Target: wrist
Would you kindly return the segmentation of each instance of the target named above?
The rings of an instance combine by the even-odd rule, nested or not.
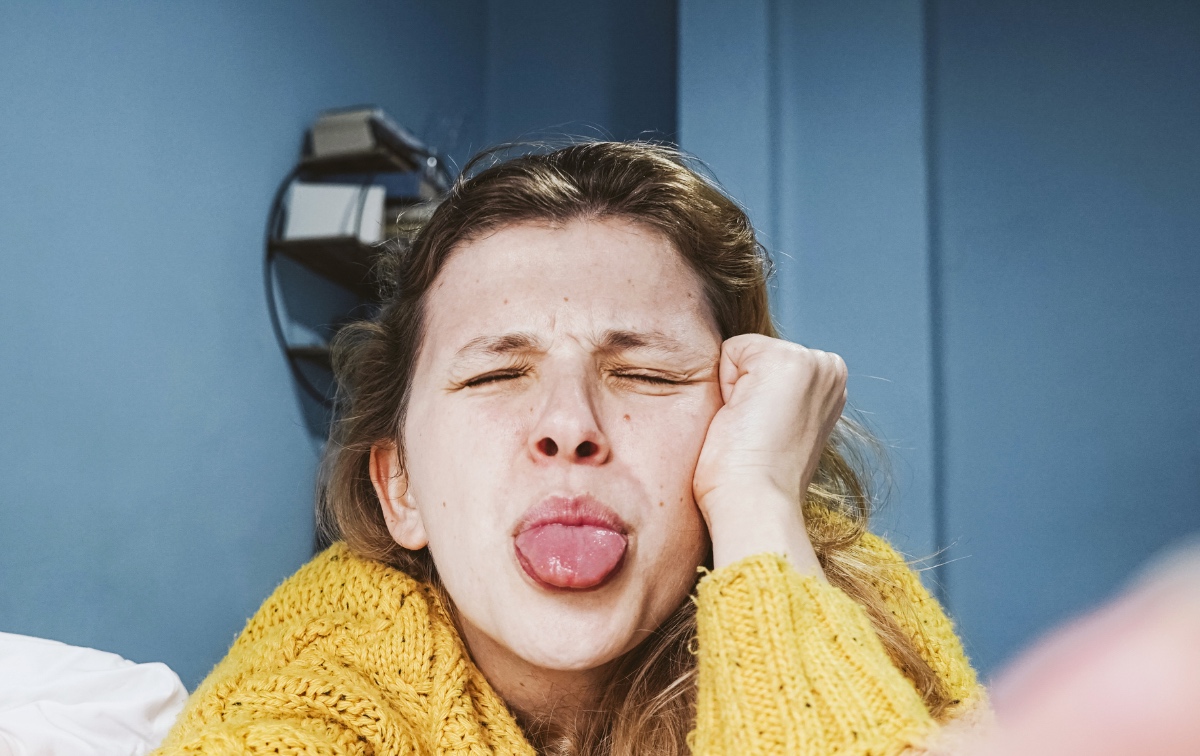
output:
[[[774,487],[741,489],[736,495],[715,491],[706,496],[701,506],[708,523],[713,549],[714,568],[720,568],[760,553],[775,553],[783,555],[797,572],[825,578],[807,532],[800,504],[796,499]]]

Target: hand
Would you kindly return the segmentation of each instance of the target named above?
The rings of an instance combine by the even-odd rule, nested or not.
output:
[[[729,339],[723,343],[718,375],[724,405],[712,419],[700,454],[693,482],[694,497],[706,520],[713,543],[715,566],[720,567],[756,553],[782,552],[800,572],[821,573],[804,526],[801,504],[825,445],[846,402],[846,366],[838,355],[810,349],[793,343],[756,334],[744,334]]]
[[[1036,646],[1002,674],[992,690],[1000,729],[984,746],[969,752],[974,756],[1121,756],[1138,752],[1158,756],[1193,756],[1200,753],[1200,644],[1200,547],[1199,543],[1164,560],[1131,591],[1097,611],[1058,630]]]

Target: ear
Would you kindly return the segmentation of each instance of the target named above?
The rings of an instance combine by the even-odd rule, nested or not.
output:
[[[373,444],[370,456],[370,476],[380,502],[386,525],[394,540],[407,549],[418,550],[427,546],[428,540],[422,517],[409,491],[407,476],[399,459],[396,445],[390,444]]]

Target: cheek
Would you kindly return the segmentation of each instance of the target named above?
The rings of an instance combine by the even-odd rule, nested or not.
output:
[[[512,524],[504,518],[512,516],[499,502],[510,486],[508,478],[514,468],[513,459],[521,453],[528,424],[529,407],[500,407],[490,403],[434,402],[411,405],[406,421],[405,441],[410,488],[432,542],[462,541],[485,537],[489,533],[504,531]]]
[[[696,466],[711,421],[721,404],[719,390],[714,382],[711,388],[673,406],[632,409],[621,415],[620,425],[627,437],[625,441],[633,453],[628,455],[651,497],[647,519],[652,531],[645,534],[651,558],[662,570],[673,571],[678,566],[682,581],[690,585],[695,565],[702,561],[708,547],[708,532],[694,499],[692,484]]]
[[[695,567],[703,562],[708,549],[709,539],[707,528],[694,500],[693,477],[706,432],[717,407],[707,400],[674,407],[660,413],[644,408],[642,412],[631,409],[620,415],[619,422],[624,434],[625,455],[649,498],[644,511],[639,542],[639,560],[645,565],[646,573],[655,575],[661,599],[673,608],[680,591],[686,591],[695,580]]]
[[[519,408],[492,402],[465,402],[443,401],[410,410],[406,423],[406,449],[422,471],[443,479],[465,474],[464,481],[476,477],[475,473],[510,457],[514,446],[520,445],[533,409],[526,403]]]
[[[719,395],[710,396],[716,392],[707,392],[670,406],[663,406],[651,404],[638,407],[626,407],[615,424],[619,430],[613,444],[624,448],[626,458],[645,473],[644,480],[658,484],[654,490],[686,491],[687,499],[691,499],[691,482],[708,427],[719,406]]]

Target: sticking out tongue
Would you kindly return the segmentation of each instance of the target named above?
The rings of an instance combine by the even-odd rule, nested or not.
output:
[[[627,546],[626,536],[602,526],[550,523],[522,531],[516,536],[515,545],[522,566],[530,576],[542,583],[559,588],[582,589],[599,585],[620,566]]]

